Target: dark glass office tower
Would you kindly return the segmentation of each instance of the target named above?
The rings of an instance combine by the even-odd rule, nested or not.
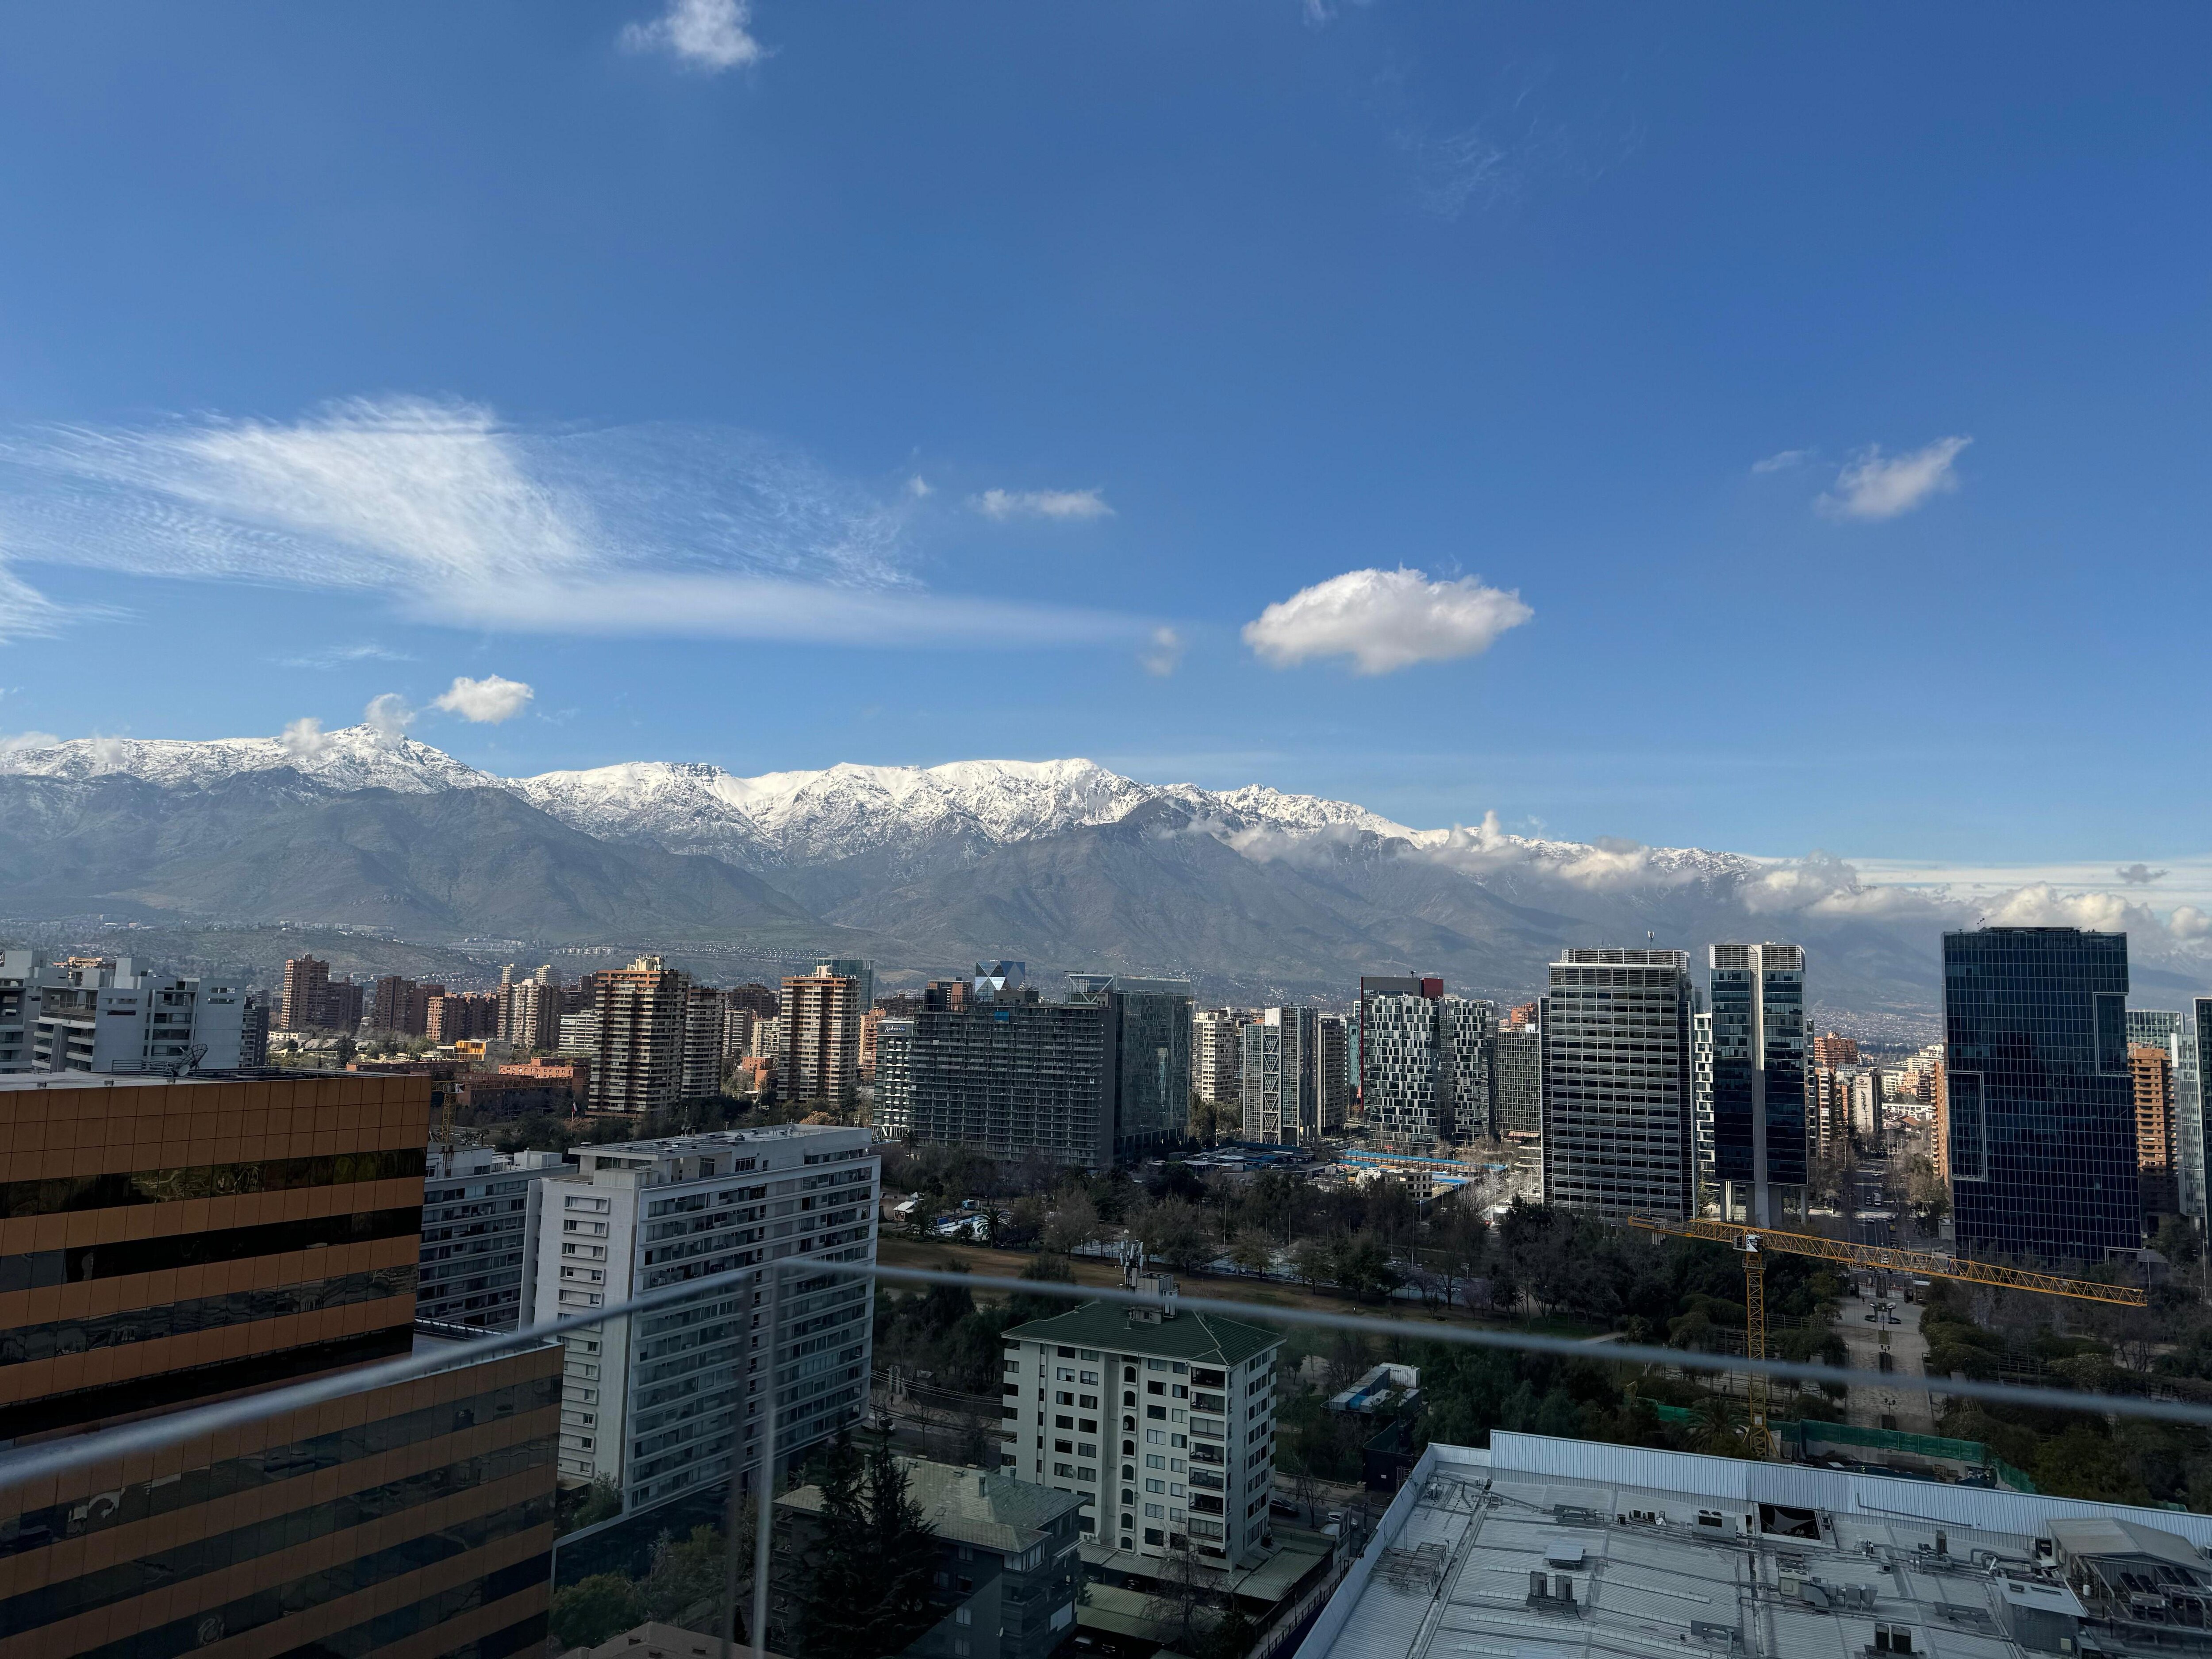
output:
[[[1803,951],[1796,945],[1717,944],[1710,947],[1711,1044],[1711,1119],[1714,1177],[1723,1217],[1763,1227],[1802,1224],[1807,1185]]]
[[[1958,1249],[1971,1257],[2000,1253],[2091,1263],[2141,1243],[2133,1084],[2128,1067],[2125,1007],[2129,982],[2125,935],[2064,928],[1993,927],[1944,935],[1946,1072],[1950,1171]]]

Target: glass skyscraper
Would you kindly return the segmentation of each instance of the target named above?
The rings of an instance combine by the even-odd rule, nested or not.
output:
[[[1717,944],[1710,947],[1710,1128],[1713,1179],[1723,1217],[1764,1227],[1803,1220],[1807,1180],[1803,951],[1796,945]]]
[[[2128,1066],[2126,1003],[2129,981],[2125,935],[2060,927],[1991,927],[1944,934],[1945,1024],[1949,1161],[1957,1248],[1966,1255],[2005,1255],[2092,1263],[2142,1243],[2133,1085]]]

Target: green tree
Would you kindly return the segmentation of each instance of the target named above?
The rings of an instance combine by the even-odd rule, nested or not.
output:
[[[575,1584],[556,1592],[551,1600],[549,1627],[562,1649],[595,1646],[645,1621],[647,1615],[645,1599],[638,1586],[620,1574],[603,1574],[588,1577]]]
[[[909,1645],[934,1623],[939,1613],[929,1595],[936,1548],[935,1534],[909,1493],[908,1477],[886,1443],[878,1443],[869,1454],[866,1477],[869,1530],[867,1562],[876,1595],[872,1625],[879,1653],[896,1653]]]
[[[933,1533],[908,1493],[907,1476],[887,1445],[878,1444],[865,1459],[842,1434],[824,1460],[819,1483],[823,1501],[817,1536],[803,1563],[796,1648],[811,1659],[873,1659],[901,1651],[935,1622],[938,1613],[929,1593],[935,1545]]]
[[[1272,1264],[1273,1247],[1266,1234],[1248,1227],[1237,1234],[1230,1251],[1231,1259],[1241,1268],[1252,1273],[1265,1273]]]

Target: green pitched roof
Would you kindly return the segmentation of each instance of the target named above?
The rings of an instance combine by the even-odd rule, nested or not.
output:
[[[1185,1303],[1173,1316],[1157,1324],[1132,1322],[1123,1304],[1089,1303],[1069,1312],[1009,1328],[1003,1335],[1006,1341],[1029,1341],[1135,1353],[1231,1367],[1283,1341],[1282,1334],[1260,1326],[1197,1311]]]
[[[1006,1553],[1018,1553],[1042,1538],[1058,1518],[1081,1507],[1079,1495],[1023,1480],[1008,1474],[902,1455],[895,1459],[908,1477],[910,1496],[940,1538],[977,1545]],[[778,1497],[778,1506],[819,1514],[824,1503],[819,1486],[806,1486]]]

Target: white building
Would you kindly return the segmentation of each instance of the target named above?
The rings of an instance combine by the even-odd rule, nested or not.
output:
[[[74,958],[52,965],[34,951],[15,951],[0,955],[0,1072],[77,1072],[112,1073],[227,1070],[240,1066],[246,998],[245,988],[141,971],[131,957]]]
[[[867,1402],[872,1296],[867,1279],[803,1271],[806,1261],[872,1261],[879,1162],[864,1127],[788,1125],[580,1148],[580,1169],[542,1182],[524,1299],[541,1323],[659,1288],[769,1260],[789,1261],[775,1298],[772,1342],[769,1289],[750,1283],[659,1311],[568,1335],[557,1472],[567,1483],[608,1480],[622,1490],[626,1511],[650,1506],[727,1477],[733,1459],[749,1485],[757,1477],[770,1365],[778,1372],[776,1457],[780,1467],[859,1418]]]
[[[1264,1144],[1310,1146],[1318,1146],[1323,1127],[1319,1016],[1312,1008],[1274,1007],[1263,1010],[1255,1021],[1242,1028],[1241,1094],[1243,1139]]]
[[[1273,1452],[1276,1358],[1282,1339],[1271,1330],[1184,1308],[1157,1310],[1096,1303],[1006,1331],[1003,1425],[1012,1436],[1003,1465],[1019,1478],[1077,1494],[1084,1503],[1079,1525],[1085,1538],[1143,1559],[1188,1551],[1207,1561],[1243,1568],[1263,1559]]]
[[[1215,1104],[1242,1104],[1242,1030],[1254,1018],[1249,1011],[1222,1007],[1196,1010],[1194,1014],[1191,1048],[1193,1086],[1201,1099]]]
[[[482,1147],[433,1148],[428,1152],[420,1228],[422,1240],[416,1309],[418,1320],[490,1330],[515,1329],[524,1306],[523,1288],[533,1229],[532,1213],[543,1180],[569,1167],[558,1152],[527,1151],[512,1155]]]

